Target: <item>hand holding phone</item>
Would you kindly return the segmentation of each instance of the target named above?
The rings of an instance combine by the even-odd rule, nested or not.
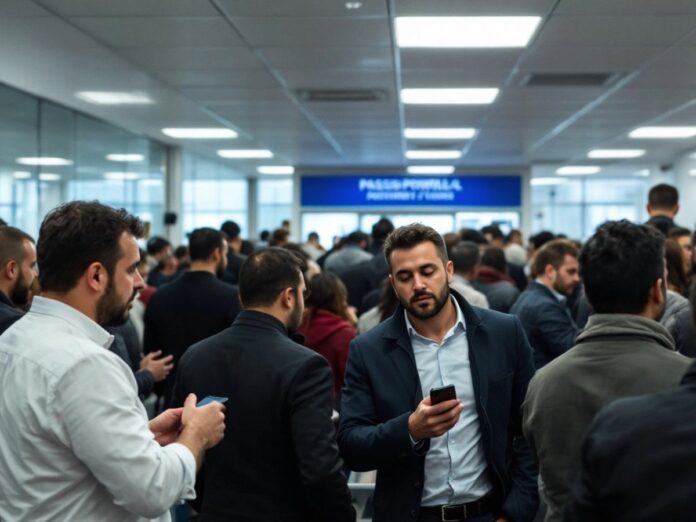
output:
[[[454,385],[449,385],[441,387],[431,389],[430,392],[431,405],[435,405],[445,401],[450,400],[456,399],[456,389]]]
[[[408,423],[409,434],[414,441],[418,442],[422,440],[441,436],[452,428],[458,421],[464,406],[456,398],[456,391],[453,385],[433,389],[428,397],[424,398],[413,413],[409,416]]]
[[[224,404],[229,399],[225,397],[213,396],[208,396],[203,399],[197,403],[196,407],[198,408],[206,405],[212,402],[217,402],[221,404]]]

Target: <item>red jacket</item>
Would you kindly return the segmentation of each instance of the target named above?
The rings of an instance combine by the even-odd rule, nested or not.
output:
[[[338,400],[344,381],[344,376],[350,343],[356,335],[356,329],[344,319],[328,311],[319,309],[304,321],[298,332],[305,336],[305,345],[325,357],[328,361],[331,367],[334,379],[334,398]]]

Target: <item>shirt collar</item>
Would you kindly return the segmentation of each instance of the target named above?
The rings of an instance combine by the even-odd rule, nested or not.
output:
[[[454,304],[457,316],[457,320],[453,326],[447,333],[443,339],[443,341],[449,337],[454,333],[455,329],[461,325],[462,331],[466,331],[466,325],[464,316],[462,311],[456,299],[450,294],[450,298],[453,303]],[[410,338],[417,336],[423,338],[415,329],[409,319],[406,309],[404,309],[404,315],[407,331]]]
[[[541,278],[538,278],[534,281],[536,282],[541,285],[542,285],[548,289],[556,298],[559,302],[564,303],[566,299],[567,298],[560,293],[554,290],[553,288],[549,287],[543,283],[540,279]]]
[[[39,314],[46,315],[62,319],[79,329],[83,333],[90,339],[99,345],[105,348],[109,347],[113,341],[113,336],[91,319],[76,309],[57,300],[36,296],[34,296],[29,314]]]

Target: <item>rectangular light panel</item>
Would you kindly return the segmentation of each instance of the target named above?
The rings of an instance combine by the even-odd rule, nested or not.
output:
[[[527,46],[542,18],[535,16],[458,16],[435,17],[397,17],[395,21],[397,45],[402,48],[515,48]]]
[[[155,103],[146,93],[140,92],[122,92],[100,91],[81,91],[76,93],[77,97],[89,103],[100,105],[120,105],[131,104],[138,105]]]
[[[406,171],[410,174],[422,175],[435,174],[452,174],[456,168],[453,166],[409,166]]]
[[[57,157],[20,157],[16,158],[16,162],[20,164],[26,165],[43,166],[63,166],[72,165],[74,161],[63,158]]]
[[[115,162],[129,162],[133,163],[144,162],[145,156],[141,154],[126,154],[114,153],[112,154],[107,154],[106,157],[107,160]]]
[[[409,159],[455,159],[460,158],[462,154],[461,151],[453,150],[408,150],[406,153],[406,157]]]
[[[466,105],[470,104],[474,105],[489,104],[493,102],[498,95],[499,89],[495,88],[405,88],[401,90],[401,100],[405,104],[444,105]]]
[[[471,139],[475,134],[477,129],[471,128],[406,128],[404,131],[404,136],[408,139]]]
[[[294,174],[295,170],[293,166],[261,166],[257,168],[258,172],[262,174],[277,175],[289,175]]]
[[[232,139],[238,137],[238,133],[232,129],[224,128],[162,128],[162,133],[173,138],[186,139]]]
[[[589,175],[598,173],[601,170],[600,167],[594,166],[565,166],[556,170],[556,173],[562,175]]]
[[[663,126],[653,126],[651,127],[641,127],[633,130],[629,135],[630,138],[639,139],[684,139],[691,138],[696,136],[696,127],[690,126],[671,127]]]
[[[593,149],[588,154],[588,158],[601,159],[620,159],[635,158],[643,156],[645,154],[645,150],[641,149]]]
[[[273,154],[270,150],[264,149],[225,149],[221,150],[218,150],[218,155],[224,158],[241,159],[266,158],[272,158]]]
[[[140,177],[138,173],[130,172],[108,172],[104,174],[104,178],[108,180],[116,181],[131,180],[136,180]]]

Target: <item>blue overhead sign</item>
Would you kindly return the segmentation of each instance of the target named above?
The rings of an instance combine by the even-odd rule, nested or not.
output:
[[[301,206],[306,207],[521,207],[521,176],[515,175],[431,176],[433,177],[419,176],[335,175],[331,176],[305,176],[301,178]]]

